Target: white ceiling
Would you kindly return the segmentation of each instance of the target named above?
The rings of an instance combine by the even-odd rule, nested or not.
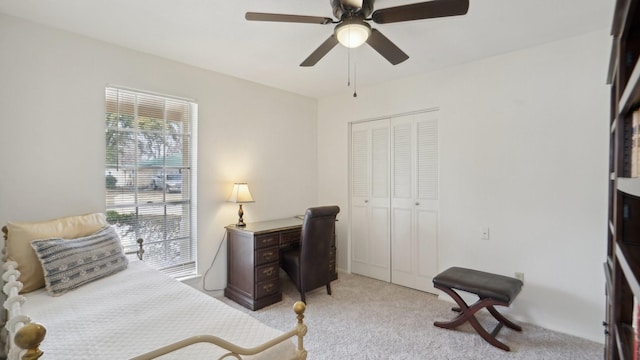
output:
[[[332,33],[334,25],[262,22],[250,22],[243,19],[246,11],[333,17],[329,0],[47,0],[0,0],[0,12],[192,65],[311,97],[320,98],[348,90],[348,50],[339,45],[313,67],[302,68],[298,65]],[[454,17],[378,25],[372,24],[411,57],[406,61],[394,67],[367,45],[351,51],[351,62],[356,64],[357,87],[362,87],[437,69],[593,31],[610,28],[615,0],[471,0],[467,15]],[[374,4],[377,9],[413,3],[420,0],[379,0]]]

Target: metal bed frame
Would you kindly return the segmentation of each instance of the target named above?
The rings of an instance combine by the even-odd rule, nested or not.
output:
[[[18,280],[20,273],[17,269],[18,264],[3,256],[4,263],[2,269],[3,291],[7,297],[4,303],[7,317],[5,339],[8,348],[7,359],[12,360],[37,360],[45,353],[39,348],[46,335],[46,329],[43,325],[33,321],[30,317],[22,313],[22,304],[26,301],[26,297],[18,294],[24,285]],[[215,336],[206,334],[190,337],[135,357],[130,360],[147,360],[154,359],[197,343],[207,343],[215,345],[228,351],[217,359],[232,358],[242,360],[244,356],[255,355],[268,349],[293,337],[297,337],[297,347],[296,354],[293,360],[306,360],[307,352],[304,346],[303,339],[307,332],[307,327],[303,320],[306,307],[303,302],[299,301],[294,304],[293,309],[297,318],[297,322],[293,329],[256,347],[246,348],[237,345]],[[126,254],[135,254],[141,261],[144,253],[143,239],[137,239],[139,249]],[[5,225],[2,229],[6,241],[8,231]]]

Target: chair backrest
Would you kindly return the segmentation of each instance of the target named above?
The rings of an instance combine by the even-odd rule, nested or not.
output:
[[[336,217],[340,210],[338,206],[321,206],[307,209],[305,215],[301,233],[300,250],[300,275],[301,287],[306,290],[311,290],[330,283],[330,257],[331,245],[335,232],[335,225]]]

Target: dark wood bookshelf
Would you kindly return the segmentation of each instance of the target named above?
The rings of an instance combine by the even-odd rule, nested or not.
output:
[[[635,308],[640,301],[640,178],[634,178],[632,172],[632,123],[633,113],[640,108],[640,0],[617,0],[612,25],[612,45],[608,78],[608,82],[611,86],[609,129],[610,133],[609,164],[608,218],[607,227],[607,253],[605,265],[606,319],[603,323],[605,336],[605,359],[635,359],[638,332]]]

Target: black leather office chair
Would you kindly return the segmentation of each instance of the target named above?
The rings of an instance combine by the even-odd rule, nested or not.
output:
[[[335,232],[335,225],[336,217],[340,210],[338,206],[321,206],[307,209],[302,227],[300,244],[298,248],[287,250],[282,253],[282,268],[289,276],[296,286],[301,296],[301,301],[305,302],[305,293],[322,286],[326,286],[328,295],[331,295],[331,283],[330,258],[331,242]]]

